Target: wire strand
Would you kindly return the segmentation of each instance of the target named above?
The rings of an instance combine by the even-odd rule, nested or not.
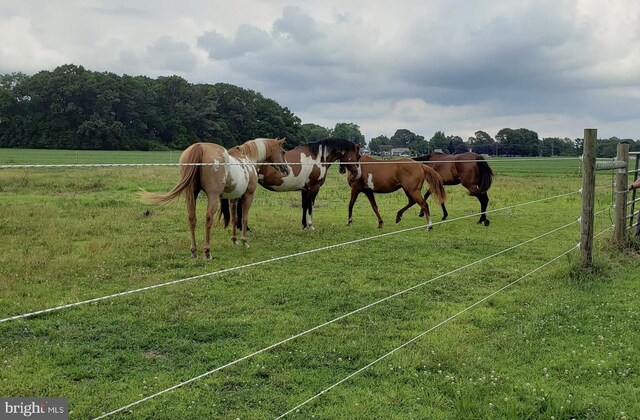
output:
[[[231,272],[243,269],[257,266],[323,251],[371,240],[424,228],[424,224],[412,227],[344,242],[282,256],[267,259],[251,263],[180,279],[108,295],[31,312],[0,319],[0,324],[7,322],[31,317],[97,302],[155,289],[162,287],[181,283]],[[490,213],[507,210],[578,193],[580,191],[576,191],[567,193],[502,208],[486,211],[486,213]],[[435,222],[431,225],[435,226],[440,224],[449,223],[481,215],[483,213],[477,213],[444,221]]]
[[[463,314],[499,293],[512,286],[527,277],[537,272],[573,251],[577,248],[572,246],[571,248],[554,258],[539,266],[533,270],[499,289],[484,297],[471,305],[442,321],[425,331],[366,365],[337,382],[311,397],[296,406],[277,417],[276,420],[280,419],[297,410],[317,398],[362,372],[384,359],[392,355],[403,348],[416,341],[425,335]],[[608,228],[597,235],[598,236],[612,228]]]
[[[577,220],[535,237],[465,265],[403,290],[330,320],[261,349],[206,372],[161,391],[102,415],[95,419],[100,419],[127,410],[139,404],[169,392],[203,378],[228,367],[277,347],[288,342],[358,313],[389,300],[442,278],[483,262],[514,249],[554,233],[576,223]]]

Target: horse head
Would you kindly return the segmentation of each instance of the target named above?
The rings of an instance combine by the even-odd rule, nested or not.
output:
[[[339,171],[341,174],[345,174],[348,169],[351,179],[354,180],[358,179],[361,175],[361,169],[359,161],[361,156],[360,151],[360,145],[355,143],[353,148],[345,151],[341,154],[340,158]]]
[[[629,188],[629,190],[632,190],[640,188],[640,178],[636,180],[635,180]]]
[[[272,167],[275,167],[278,171],[282,172],[285,176],[289,174],[290,170],[285,158],[285,151],[283,147],[285,142],[285,138],[278,138],[274,139],[269,139],[267,143],[267,157],[264,161],[268,163],[273,163]]]

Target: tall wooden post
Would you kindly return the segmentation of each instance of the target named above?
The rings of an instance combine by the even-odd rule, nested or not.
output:
[[[615,211],[614,234],[614,241],[619,246],[624,246],[627,242],[626,225],[627,203],[628,175],[629,142],[622,142],[617,145],[617,153],[616,160],[628,164],[623,168],[617,168],[615,186]]]
[[[583,153],[582,157],[583,161],[582,209],[581,222],[581,237],[580,242],[581,266],[586,268],[592,266],[593,229],[594,221],[595,185],[595,164],[596,162],[595,149],[597,134],[597,129],[584,129]]]

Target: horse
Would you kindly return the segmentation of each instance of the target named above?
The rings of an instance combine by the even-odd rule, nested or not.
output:
[[[147,202],[164,203],[172,201],[184,192],[191,236],[191,257],[196,258],[195,228],[196,224],[196,200],[200,191],[204,191],[207,197],[204,250],[204,258],[209,261],[212,257],[210,250],[210,233],[213,222],[213,216],[221,205],[219,217],[224,219],[224,228],[228,226],[233,213],[233,226],[232,243],[237,245],[236,216],[236,206],[238,202],[242,203],[242,213],[243,219],[241,239],[245,247],[248,247],[246,236],[246,225],[249,211],[257,185],[258,174],[255,163],[270,162],[287,174],[288,168],[285,163],[283,144],[285,139],[268,139],[260,138],[248,141],[241,145],[233,147],[228,150],[217,144],[205,142],[196,143],[188,147],[180,156],[180,178],[178,184],[166,194],[156,194],[142,191],[142,199]],[[231,213],[229,209],[229,199],[231,203]]]
[[[313,207],[320,188],[325,182],[328,169],[333,162],[340,161],[339,171],[343,174],[348,171],[352,180],[359,176],[360,167],[358,163],[360,156],[360,145],[341,138],[327,138],[298,146],[289,151],[285,152],[285,158],[290,167],[289,173],[285,175],[271,167],[261,166],[258,171],[259,177],[258,182],[266,189],[279,192],[286,191],[301,191],[302,209],[302,229],[315,230],[313,223]]]
[[[413,159],[427,165],[434,169],[442,178],[445,185],[456,185],[461,184],[469,191],[469,195],[474,196],[479,200],[481,209],[481,216],[477,223],[489,226],[491,221],[486,217],[486,211],[489,201],[487,193],[492,184],[494,174],[488,163],[484,159],[481,155],[471,152],[453,155],[447,154],[440,152],[435,152],[430,154],[419,156]],[[443,212],[442,220],[447,220],[448,214],[444,202],[441,205]],[[425,202],[431,193],[428,190],[424,196]],[[422,217],[422,211],[419,216]]]
[[[347,179],[351,189],[351,195],[348,210],[348,217],[347,226],[352,224],[352,212],[355,201],[360,193],[365,193],[378,220],[378,228],[382,228],[384,224],[375,201],[374,193],[390,193],[402,188],[407,196],[408,204],[397,212],[396,223],[400,222],[404,212],[417,202],[426,216],[426,230],[432,230],[431,218],[428,206],[422,195],[421,191],[425,180],[429,183],[438,202],[442,205],[446,198],[443,181],[436,171],[424,164],[405,158],[383,161],[364,155],[361,159],[361,176],[356,179]]]
[[[640,188],[640,178],[639,178],[635,180],[629,188],[629,191],[633,190],[638,189]]]

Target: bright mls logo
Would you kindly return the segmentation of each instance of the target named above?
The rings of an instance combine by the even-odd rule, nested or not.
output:
[[[9,420],[30,418],[41,420],[68,420],[68,400],[65,398],[0,398],[0,419],[5,420]]]

